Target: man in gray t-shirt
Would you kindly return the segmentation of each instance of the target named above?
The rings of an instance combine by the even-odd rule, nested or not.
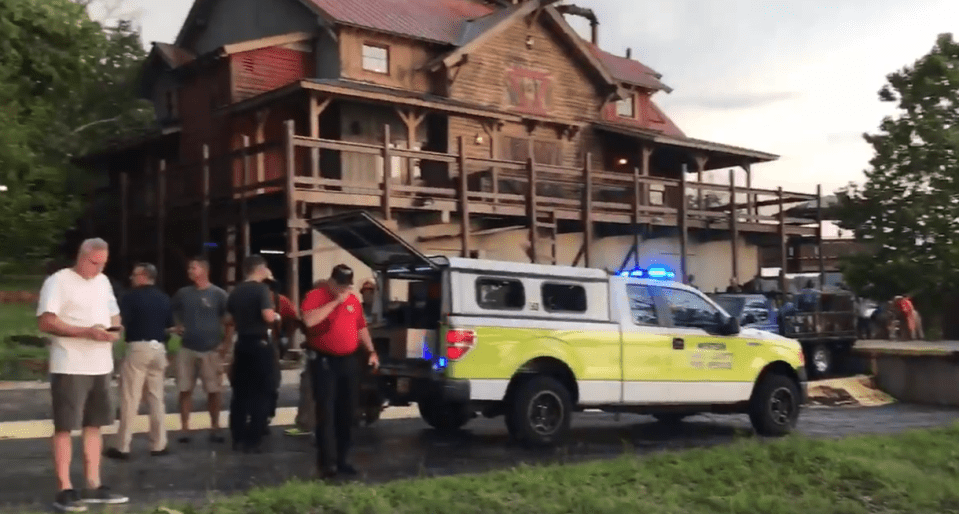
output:
[[[193,285],[181,288],[172,299],[172,308],[177,324],[176,332],[181,335],[182,345],[176,357],[176,376],[179,393],[181,419],[183,435],[178,439],[183,444],[190,441],[189,419],[192,408],[192,395],[197,379],[198,371],[208,398],[207,406],[211,419],[210,442],[224,442],[225,438],[220,433],[219,417],[222,395],[224,369],[223,364],[232,343],[232,328],[227,321],[227,292],[209,282],[209,263],[204,257],[191,259],[187,271]]]

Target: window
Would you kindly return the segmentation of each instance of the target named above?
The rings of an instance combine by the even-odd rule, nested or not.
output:
[[[625,99],[617,101],[616,106],[616,112],[619,117],[634,119],[635,117],[635,97],[631,95]]]
[[[385,74],[389,73],[389,55],[388,48],[380,46],[364,44],[363,47],[362,65],[364,70]]]
[[[524,308],[526,302],[525,297],[525,293],[522,282],[518,280],[493,278],[480,278],[476,280],[477,298],[477,302],[480,307],[485,309],[508,310],[520,310]]]
[[[576,285],[549,283],[544,283],[541,288],[541,292],[544,309],[548,312],[571,312],[582,313],[587,311],[587,295],[584,287],[580,285]]]
[[[627,295],[634,322],[638,325],[658,326],[659,322],[657,313],[655,303],[647,287],[639,285],[627,285]]]
[[[684,328],[698,328],[706,330],[712,330],[716,328],[720,320],[720,312],[703,297],[690,291],[668,288],[662,288],[663,296],[669,308],[674,326]]]

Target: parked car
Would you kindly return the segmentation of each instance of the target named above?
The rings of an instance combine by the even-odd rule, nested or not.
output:
[[[781,330],[777,309],[773,302],[763,294],[743,293],[714,293],[709,296],[730,315],[736,317],[743,328],[751,328],[780,334]]]

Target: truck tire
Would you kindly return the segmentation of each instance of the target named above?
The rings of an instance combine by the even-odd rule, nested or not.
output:
[[[427,401],[418,403],[418,409],[424,421],[436,430],[445,431],[454,431],[460,429],[473,417],[466,403],[444,403]]]
[[[553,446],[563,441],[568,433],[573,412],[573,407],[569,391],[555,378],[545,375],[538,375],[525,380],[519,384],[508,407],[507,426],[515,440],[534,446]]]
[[[800,409],[800,394],[798,385],[792,378],[776,373],[772,373],[765,376],[757,386],[749,405],[749,417],[754,428],[759,435],[766,436],[785,436],[793,430],[797,422]]]
[[[808,358],[807,367],[811,377],[822,377],[834,369],[834,353],[831,347],[825,344],[818,344],[811,347],[808,353]]]

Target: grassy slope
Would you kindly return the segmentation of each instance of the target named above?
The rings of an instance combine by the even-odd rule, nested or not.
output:
[[[200,512],[223,514],[241,513],[288,514],[305,512],[398,513],[440,512],[471,513],[606,513],[687,514],[922,513],[959,512],[959,424],[948,428],[889,436],[873,436],[834,440],[811,440],[800,436],[772,442],[748,439],[723,447],[637,458],[630,456],[610,461],[568,466],[527,467],[481,475],[401,481],[383,485],[328,486],[298,482],[275,488],[251,491],[247,496],[224,499]]]

